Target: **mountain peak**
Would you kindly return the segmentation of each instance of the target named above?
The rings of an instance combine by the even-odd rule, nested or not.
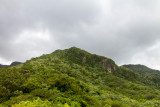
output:
[[[54,55],[55,55],[60,58],[69,62],[69,63],[73,63],[81,65],[89,66],[94,67],[98,67],[103,70],[107,71],[111,73],[113,71],[115,71],[117,65],[115,63],[112,59],[107,58],[103,56],[95,55],[97,54],[92,54],[86,51],[76,47],[71,47],[71,48],[63,50],[57,50],[51,54]]]
[[[15,61],[11,63],[10,66],[15,66],[21,64],[21,62]]]
[[[6,106],[10,106],[15,105],[22,106],[30,101],[34,104],[36,101],[36,104],[41,105],[40,101],[47,106],[61,106],[68,104],[72,107],[102,107],[107,106],[114,107],[112,106],[123,107],[137,106],[150,107],[145,104],[153,105],[157,106],[158,102],[160,102],[159,98],[160,94],[160,88],[159,90],[160,82],[160,73],[158,72],[154,73],[154,75],[148,71],[147,75],[143,76],[137,71],[137,73],[131,70],[124,67],[119,67],[115,64],[113,60],[105,57],[90,53],[84,50],[80,49],[76,47],[72,47],[64,50],[57,50],[50,54],[43,55],[39,57],[29,60],[19,66],[15,66],[13,67],[0,69],[0,107]],[[13,62],[11,65],[17,64],[17,62]],[[39,100],[42,99],[43,101]]]

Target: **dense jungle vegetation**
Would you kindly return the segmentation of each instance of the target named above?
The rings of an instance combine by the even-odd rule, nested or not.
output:
[[[141,65],[125,65],[120,67],[116,65],[113,60],[105,57],[89,53],[76,47],[73,47],[68,49],[62,50],[57,50],[50,54],[43,55],[39,57],[30,59],[24,63],[15,66],[4,68],[0,68],[0,107],[160,107],[160,71],[150,69],[145,66]]]

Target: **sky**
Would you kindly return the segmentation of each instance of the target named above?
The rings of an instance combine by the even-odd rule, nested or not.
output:
[[[37,57],[43,54],[48,54],[58,49],[64,49],[69,48],[74,46],[99,55],[105,56],[114,60],[118,65],[129,64],[143,64],[149,67],[160,70],[160,4],[160,0],[0,0],[0,64],[9,64],[13,61],[18,61],[25,62],[33,57]]]

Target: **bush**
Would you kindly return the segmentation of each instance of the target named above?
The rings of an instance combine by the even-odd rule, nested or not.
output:
[[[17,104],[12,105],[11,107],[53,107],[52,103],[47,100],[46,101],[42,101],[39,97],[38,99],[31,101],[23,101]],[[66,107],[67,107],[67,106],[66,105]]]
[[[22,90],[22,84],[24,83],[25,79],[24,75],[23,74],[18,72],[20,70],[16,69],[11,68],[13,69],[10,68],[8,68],[0,72],[0,85],[7,87],[5,88],[8,89],[12,92],[16,91],[17,90]]]
[[[53,92],[51,90],[45,89],[36,89],[32,91],[31,94],[38,97],[45,98],[50,98],[48,97],[52,96]]]
[[[32,77],[28,78],[26,82],[23,84],[23,86],[24,90],[23,88],[24,92],[31,92],[33,90],[40,88],[42,88],[42,84],[41,86],[43,80],[41,79],[43,78],[41,78],[37,76],[38,77]]]
[[[0,85],[0,97],[7,97],[11,95],[10,90],[8,89],[6,89],[6,87]]]
[[[32,101],[35,97],[31,95],[22,95],[15,97],[11,97],[9,101],[8,101],[3,104],[10,107],[11,105],[20,103],[22,101]]]

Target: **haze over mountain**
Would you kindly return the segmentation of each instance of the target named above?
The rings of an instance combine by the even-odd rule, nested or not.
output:
[[[66,0],[30,0],[0,0],[0,64],[9,64],[14,61],[24,62],[28,59],[39,56],[42,54],[49,53],[55,50],[68,48],[74,46],[76,46],[94,53],[111,58],[116,61],[118,65],[129,64],[143,64],[156,69],[160,69],[160,28],[160,16],[159,12],[160,8],[160,0],[91,0]]]
[[[21,62],[15,61],[13,62],[9,65],[4,65],[0,64],[0,68],[8,67],[15,66],[21,64]]]
[[[92,54],[84,50],[74,47],[68,49],[62,50],[56,50],[50,54],[46,54],[39,57],[34,58],[16,66],[13,66],[5,68],[0,68],[0,107],[35,107],[39,106],[46,107],[108,107],[158,107],[160,106],[160,78],[155,75],[160,75],[160,72],[150,69],[145,66],[141,65],[133,65],[117,66],[115,62],[112,59],[94,54]]]
[[[0,107],[160,107],[160,24],[160,0],[0,0]]]

